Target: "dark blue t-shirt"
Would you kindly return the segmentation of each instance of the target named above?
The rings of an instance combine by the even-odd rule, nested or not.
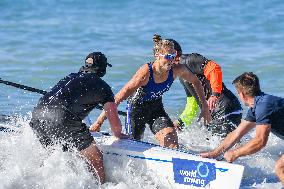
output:
[[[72,73],[67,76],[59,81],[51,90],[40,99],[38,104],[38,108],[45,107],[56,107],[60,108],[61,106],[66,108],[69,111],[64,113],[71,113],[70,117],[78,118],[79,121],[83,120],[90,112],[92,110],[99,104],[103,105],[108,102],[114,102],[114,96],[112,91],[109,85],[94,73],[80,73]]]
[[[284,98],[278,97],[271,95],[263,93],[262,92],[259,96],[255,96],[254,101],[254,106],[253,108],[249,108],[247,115],[245,119],[246,121],[255,122],[256,122],[256,125],[271,125],[272,132],[276,134],[276,135],[280,135],[284,136]]]

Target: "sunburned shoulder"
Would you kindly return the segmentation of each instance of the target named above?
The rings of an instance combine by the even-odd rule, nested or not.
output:
[[[141,66],[137,71],[135,75],[141,75],[142,76],[149,75],[149,69],[148,64],[145,64]]]
[[[138,81],[139,85],[143,86],[147,84],[150,74],[149,72],[149,68],[147,64],[145,64],[141,66],[132,77],[131,81],[130,82],[130,83],[134,82],[137,83]]]

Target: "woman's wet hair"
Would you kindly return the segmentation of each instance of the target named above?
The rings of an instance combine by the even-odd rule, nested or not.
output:
[[[253,97],[259,95],[261,92],[259,81],[258,77],[252,72],[246,72],[242,74],[235,79],[234,79],[233,83],[238,91],[240,91],[249,96]]]
[[[170,41],[173,42],[174,46],[174,48],[177,52],[177,56],[181,56],[182,54],[182,49],[180,45],[176,40],[172,39],[165,39]]]
[[[162,39],[160,35],[156,34],[154,34],[153,39],[154,44],[153,51],[154,55],[158,54],[159,53],[163,53],[165,49],[171,48],[174,49],[174,43],[171,41],[166,39]]]

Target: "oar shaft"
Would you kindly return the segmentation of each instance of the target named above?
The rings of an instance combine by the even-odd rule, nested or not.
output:
[[[16,83],[8,81],[2,80],[0,77],[0,83],[1,83],[12,86],[18,88],[32,92],[34,92],[45,95],[47,92],[43,90],[38,89],[31,87]]]
[[[31,87],[24,85],[8,81],[2,80],[2,78],[0,78],[0,83],[4,83],[3,84],[11,86],[22,89],[27,91],[34,92],[44,95],[48,92],[43,90],[42,90]],[[124,116],[126,116],[126,112],[120,111],[118,111],[118,114]],[[103,107],[99,105],[95,108],[102,110],[103,108]]]

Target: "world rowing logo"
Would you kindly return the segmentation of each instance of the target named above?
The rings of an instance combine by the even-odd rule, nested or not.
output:
[[[216,168],[214,163],[198,161],[173,158],[173,164],[174,178],[176,183],[188,185],[192,185],[198,187],[205,187],[207,184],[216,179]]]

